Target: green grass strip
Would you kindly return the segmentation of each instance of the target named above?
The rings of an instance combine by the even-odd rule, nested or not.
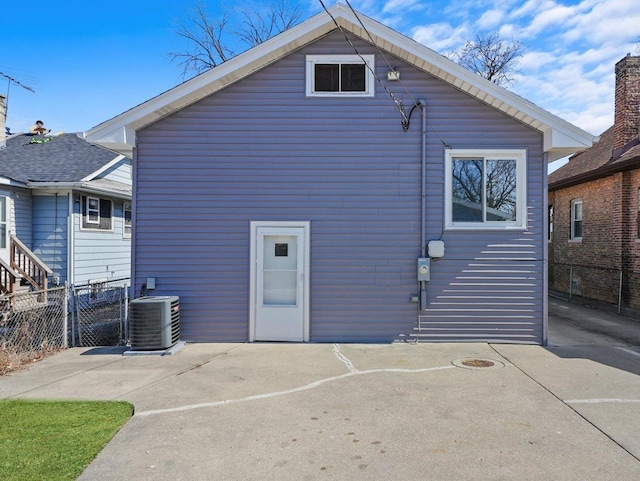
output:
[[[75,480],[133,414],[133,405],[125,402],[95,402],[0,400],[0,478],[4,481]]]

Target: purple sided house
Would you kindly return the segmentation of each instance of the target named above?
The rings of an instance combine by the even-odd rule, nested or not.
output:
[[[547,162],[592,146],[592,135],[466,70],[428,48],[343,5],[337,5],[278,36],[84,133],[87,140],[132,156],[134,170],[132,282],[135,295],[180,295],[183,341],[238,341],[387,342],[399,340],[506,342],[540,344],[546,342]]]

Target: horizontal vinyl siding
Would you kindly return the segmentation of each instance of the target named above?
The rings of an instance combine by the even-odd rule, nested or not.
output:
[[[32,244],[32,197],[30,191],[21,189],[13,192],[12,196],[13,200],[13,210],[14,210],[12,219],[14,223],[14,233],[23,243],[31,248]]]
[[[311,304],[310,325],[312,341],[387,341],[412,338],[416,330],[418,311],[409,296],[416,293],[416,259],[420,253],[420,114],[414,111],[409,133],[401,130],[400,116],[388,94],[377,84],[375,98],[304,98],[305,54],[352,53],[351,48],[339,34],[332,34],[268,68],[139,132],[136,194],[136,295],[147,276],[157,278],[156,295],[172,294],[181,296],[183,339],[201,341],[248,339],[249,295],[249,221],[311,221]],[[541,135],[508,118],[485,105],[389,56],[413,98],[424,98],[428,103],[427,163],[427,239],[444,239],[447,251],[444,259],[435,262],[429,290],[429,312],[421,327],[429,340],[458,340],[462,331],[467,339],[521,339],[520,314],[524,309],[531,321],[525,329],[528,342],[539,342],[542,322],[542,166]],[[444,143],[456,148],[528,148],[530,224],[527,232],[443,232]],[[487,299],[482,308],[476,306],[473,314],[446,300],[451,291],[472,295],[486,283],[499,292],[505,273],[493,265],[496,255],[513,270],[525,270],[532,305],[521,309],[515,292]],[[388,67],[377,51],[361,41],[354,41],[362,54],[376,54],[377,73],[384,78]],[[386,84],[411,108],[411,100],[398,82]],[[468,270],[483,265],[481,278],[470,282]],[[509,244],[504,253],[487,254],[497,244]]]
[[[74,283],[81,284],[91,280],[130,277],[131,239],[123,239],[123,212],[121,200],[111,199],[114,204],[113,211],[113,231],[103,231],[81,228],[81,222],[80,207],[78,203],[75,204],[74,220],[74,242],[75,246],[74,253],[74,263],[75,269]]]
[[[67,265],[68,253],[67,246],[68,230],[67,225],[68,195],[49,195],[41,196],[33,196],[33,245],[32,250],[47,266],[53,270],[54,276],[59,276],[61,284],[67,280]]]
[[[121,184],[132,185],[131,170],[131,162],[127,157],[98,176],[98,178],[123,183]]]

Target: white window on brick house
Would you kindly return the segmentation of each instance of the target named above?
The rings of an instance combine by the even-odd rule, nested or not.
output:
[[[334,97],[338,96],[359,97],[372,97],[375,93],[374,77],[373,73],[374,63],[374,55],[306,55],[306,95],[310,97],[317,96]]]
[[[551,203],[548,207],[548,241],[550,242],[552,241],[552,237],[554,226],[554,207]]]
[[[583,204],[582,199],[575,199],[571,201],[571,226],[570,239],[576,241],[582,240],[583,232]]]

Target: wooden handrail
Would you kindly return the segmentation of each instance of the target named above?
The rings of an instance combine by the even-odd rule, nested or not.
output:
[[[37,290],[47,290],[48,286],[48,278],[54,272],[47,266],[27,247],[15,236],[11,234],[10,239],[10,266],[18,272],[28,282]]]
[[[8,264],[4,260],[0,258],[0,292],[6,294],[12,294],[14,290],[14,285],[18,277],[18,273]]]

